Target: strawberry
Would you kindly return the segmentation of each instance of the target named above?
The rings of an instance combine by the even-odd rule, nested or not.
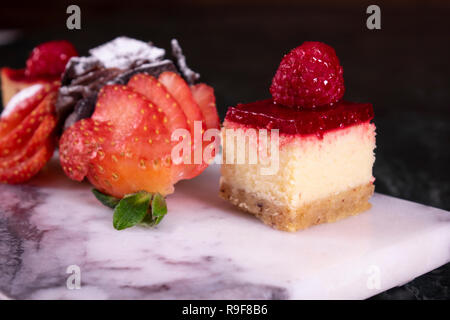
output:
[[[215,97],[213,88],[205,84],[202,83],[192,86],[191,87],[192,96],[197,103],[205,119],[205,124],[208,129],[213,128],[220,129],[220,121],[216,107]]]
[[[177,102],[169,93],[163,85],[155,78],[147,74],[142,73],[134,76],[130,79],[127,85],[128,86],[147,97],[154,104],[162,110],[166,116],[167,126],[170,131],[180,128],[187,128],[186,116]]]
[[[64,72],[66,65],[70,58],[79,54],[70,42],[62,40],[63,41],[53,41],[42,43],[33,49],[26,63],[25,75],[30,77],[51,76],[59,76]]]
[[[7,156],[11,151],[19,149],[23,147],[31,137],[36,129],[37,129],[45,116],[54,112],[54,105],[56,98],[57,93],[53,91],[48,94],[39,104],[36,108],[25,117],[22,122],[9,132],[0,139],[0,149],[1,151],[0,156]]]
[[[36,91],[36,87],[34,88],[29,87],[22,90],[20,94],[26,97],[16,102],[19,95],[15,96],[5,108],[1,116],[0,127],[0,139],[9,133],[21,123],[36,107],[44,98],[47,94],[51,92],[55,92],[59,86],[59,82],[55,81],[55,82],[42,85],[37,85],[38,90]],[[26,91],[36,92],[35,93],[30,96],[27,95]]]
[[[220,129],[220,121],[217,110],[215,100],[214,89],[208,85],[201,83],[203,84],[199,84],[191,86],[191,91],[194,99],[197,103],[202,112],[205,119],[205,122],[207,129]],[[216,141],[213,140],[212,142],[205,142],[203,145],[203,151],[206,148],[214,148],[210,154],[212,158],[215,156],[215,148],[218,148],[220,144],[220,140]],[[200,174],[204,170],[205,166],[201,166],[197,172]],[[203,159],[203,161],[208,161],[213,159]],[[206,156],[205,152],[203,156]]]
[[[111,146],[101,145],[97,153],[97,157],[90,162],[89,172],[87,176],[90,182],[98,189],[103,192],[121,199],[124,195],[134,193],[143,190],[152,193],[160,193],[164,195],[173,193],[174,189],[173,185],[178,181],[177,175],[178,171],[174,169],[173,165],[170,160],[170,154],[162,158],[157,158],[153,159],[147,156],[142,152],[126,152],[118,150],[112,150]],[[125,144],[124,147],[131,151],[133,146],[137,144]],[[145,141],[140,144],[144,145]]]
[[[140,134],[144,137],[151,136],[153,145],[161,142],[163,149],[157,149],[153,147],[148,151],[157,157],[164,152],[170,149],[170,134],[165,126],[167,120],[162,110],[155,105],[144,96],[128,87],[119,85],[104,86],[100,91],[99,95],[94,113],[91,118],[99,122],[106,122],[110,125],[114,125],[116,132],[112,131],[110,138],[112,139],[116,138],[120,141],[125,136],[132,136],[139,139]]]
[[[22,93],[12,99],[13,103],[6,115],[3,113],[0,123],[0,181],[7,183],[21,183],[29,179],[33,176],[43,167],[53,154],[55,143],[53,132],[56,125],[56,118],[54,114],[54,104],[56,99],[58,83],[41,86],[32,96]],[[22,100],[13,101],[22,98]]]
[[[94,122],[90,119],[84,119],[77,122],[66,130],[60,138],[59,147],[59,156],[61,165],[66,175],[70,178],[77,181],[82,181],[87,174],[89,169],[89,161],[94,158],[98,149],[97,144],[97,140],[93,137],[94,133]],[[95,131],[99,131],[101,127],[97,126]]]
[[[158,79],[166,88],[173,97],[174,97],[181,107],[186,115],[188,125],[190,129],[192,142],[191,160],[191,164],[186,164],[183,176],[184,179],[189,179],[194,177],[201,173],[208,165],[208,164],[201,159],[201,163],[196,163],[195,154],[199,152],[203,155],[203,148],[210,144],[197,139],[198,137],[202,137],[206,127],[203,116],[199,107],[193,97],[190,89],[186,82],[177,73],[166,71],[161,74]],[[195,122],[197,122],[201,120],[201,124],[200,128],[201,132],[196,134],[195,129]]]
[[[186,116],[188,125],[193,135],[194,131],[194,121],[205,121],[199,107],[193,98],[192,94],[186,82],[177,74],[173,72],[167,71],[162,73],[161,73],[158,79],[160,83],[162,83],[170,94],[172,95],[179,104],[184,112]]]
[[[164,194],[173,193],[173,184],[181,178],[180,172],[171,162],[170,156],[172,144],[170,140],[170,133],[165,126],[164,114],[145,97],[126,86],[112,85],[103,87],[100,93],[95,111],[91,119],[81,120],[65,131],[60,140],[60,162],[65,172],[70,178],[79,181],[86,176],[93,185],[103,192],[119,198],[125,195],[142,190]]]
[[[15,184],[22,183],[28,180],[39,172],[42,167],[49,161],[53,153],[54,149],[54,143],[53,139],[49,139],[31,157],[27,158],[23,161],[19,162],[14,166],[0,167],[0,180],[2,183]]]
[[[30,139],[21,149],[13,150],[13,152],[4,157],[0,157],[0,165],[3,167],[10,167],[18,165],[21,162],[33,156],[46,142],[49,138],[52,139],[51,135],[56,125],[56,118],[53,114],[49,114],[44,116],[42,121],[39,126]]]
[[[175,143],[170,140],[172,131],[179,128],[190,129],[194,136],[194,128],[202,131],[205,127],[203,116],[186,82],[176,74],[164,73],[161,78],[165,84],[150,76],[141,74],[133,77],[127,86],[119,85],[107,85],[100,90],[95,110],[91,118],[79,121],[64,132],[60,140],[60,161],[64,171],[71,179],[81,181],[86,177],[100,192],[119,198],[141,191],[166,195],[173,192],[175,182],[195,176],[206,168],[207,163],[174,165],[171,160],[171,153]],[[214,104],[213,92],[207,86],[193,89],[203,108],[212,108]],[[194,144],[192,151],[202,151],[209,142]],[[209,111],[208,118],[212,126],[218,126],[213,112]]]

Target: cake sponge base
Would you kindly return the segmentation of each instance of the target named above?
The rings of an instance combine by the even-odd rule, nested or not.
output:
[[[312,201],[297,208],[275,204],[265,199],[260,198],[256,194],[247,192],[242,189],[235,188],[221,179],[220,186],[220,197],[239,207],[243,211],[250,213],[254,215],[268,225],[279,230],[293,232],[315,225],[323,223],[332,222],[351,216],[356,215],[371,208],[371,204],[368,202],[374,191],[373,183],[369,183],[334,194],[324,198]]]

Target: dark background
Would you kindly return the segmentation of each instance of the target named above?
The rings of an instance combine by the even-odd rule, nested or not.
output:
[[[83,56],[88,49],[121,35],[152,41],[159,46],[169,48],[170,38],[178,38],[186,54],[188,65],[202,75],[201,80],[214,86],[220,115],[223,120],[227,106],[269,97],[269,85],[283,55],[306,40],[322,41],[334,47],[344,68],[346,90],[345,99],[361,102],[373,102],[377,132],[376,161],[374,171],[377,192],[445,209],[450,211],[450,66],[450,1],[392,1],[388,2],[342,1],[337,4],[332,1],[207,1],[145,2],[130,0],[122,1],[10,1],[3,3],[0,15],[0,30],[11,29],[19,32],[17,41],[0,47],[0,66],[23,68],[28,54],[33,47],[43,41],[65,39],[71,40]],[[448,264],[401,287],[392,289],[373,298],[381,299],[450,299],[450,265]],[[70,3],[81,6],[81,30],[66,30],[66,8]],[[367,30],[366,25],[366,7],[372,3],[381,6],[381,30]]]

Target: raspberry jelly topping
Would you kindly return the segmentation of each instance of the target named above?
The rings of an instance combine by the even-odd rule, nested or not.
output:
[[[309,135],[314,134],[322,139],[324,132],[348,127],[353,125],[370,121],[374,116],[372,103],[358,103],[343,101],[338,102],[330,106],[325,106],[314,109],[309,109],[297,110],[274,103],[272,99],[269,99],[245,104],[239,104],[235,107],[229,107],[225,120],[254,128],[279,129],[282,134]]]

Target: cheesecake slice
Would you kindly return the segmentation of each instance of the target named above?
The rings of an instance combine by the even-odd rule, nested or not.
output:
[[[223,156],[220,184],[220,196],[243,210],[252,214],[271,227],[286,231],[295,231],[326,222],[333,222],[346,217],[358,214],[370,208],[369,199],[374,192],[372,168],[374,162],[375,134],[375,125],[370,122],[373,118],[373,109],[371,104],[364,104],[341,101],[332,105],[311,109],[296,110],[277,104],[271,99],[246,104],[242,104],[229,108],[222,128]],[[256,134],[261,130],[268,130],[269,143],[261,144],[260,136]],[[265,158],[261,156],[255,161],[251,162],[252,155],[264,155],[260,150],[267,147],[268,151]],[[234,146],[229,145],[238,141],[245,141],[245,146]],[[276,149],[269,148],[276,140],[278,136],[278,144]],[[267,167],[276,168],[267,175]],[[268,163],[269,158],[278,163]]]

